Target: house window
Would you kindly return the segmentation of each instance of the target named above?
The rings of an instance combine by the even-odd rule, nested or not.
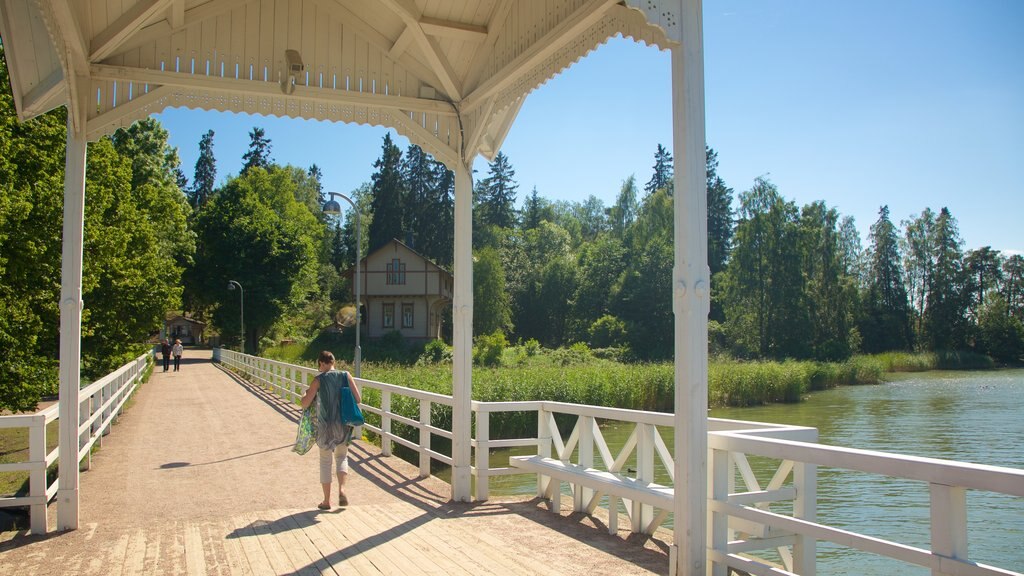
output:
[[[402,328],[414,328],[414,303],[402,303]]]
[[[406,269],[406,264],[401,262],[399,258],[396,258],[386,265],[386,285],[402,285],[406,284],[406,277],[405,273]]]
[[[394,303],[386,303],[381,306],[383,306],[382,315],[382,322],[383,328],[394,328],[395,326],[394,318],[395,312],[395,307]]]

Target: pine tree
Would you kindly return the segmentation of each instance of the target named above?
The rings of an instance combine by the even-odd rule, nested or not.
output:
[[[518,185],[514,180],[515,172],[506,156],[501,151],[489,165],[488,176],[482,181],[480,203],[481,216],[483,224],[496,226],[500,228],[510,228],[514,226],[515,222],[514,206]]]
[[[725,185],[724,181],[717,174],[718,161],[716,152],[712,148],[706,147],[707,201],[708,264],[712,275],[724,270],[728,256],[733,234],[733,215],[732,206],[733,190]]]
[[[860,328],[864,351],[873,353],[909,349],[912,342],[910,330],[909,303],[902,277],[897,235],[896,230],[889,217],[888,206],[881,206],[878,220],[870,228],[871,252],[867,291],[863,301],[864,309]]]
[[[1002,280],[1002,268],[1003,258],[998,250],[993,250],[989,245],[978,249],[968,251],[964,260],[965,276],[965,296],[967,303],[969,317],[973,323],[977,325],[981,310],[988,295],[996,290]]]
[[[243,156],[244,164],[240,173],[244,174],[252,168],[260,167],[266,169],[270,165],[272,161],[270,157],[271,145],[270,141],[265,135],[265,131],[261,128],[255,126],[249,134],[251,140],[249,149]]]
[[[190,203],[195,210],[205,206],[214,190],[216,175],[216,161],[213,151],[214,130],[208,130],[201,138],[199,145],[199,156],[196,162],[192,188],[190,195]]]
[[[670,152],[662,145],[658,143],[655,155],[655,163],[653,167],[653,174],[651,180],[645,185],[644,189],[647,195],[661,189],[665,189],[671,197],[674,187],[673,176],[674,172],[673,163],[673,158]]]
[[[323,189],[323,177],[322,170],[314,163],[309,168],[307,174],[313,182],[318,196],[320,206],[326,203],[327,199]]]
[[[962,349],[966,344],[966,318],[967,301],[965,297],[963,267],[962,246],[956,222],[947,208],[943,207],[935,221],[933,251],[933,265],[929,279],[929,289],[924,320],[924,330],[931,349],[936,351]]]
[[[369,228],[369,244],[367,253],[394,239],[404,240],[404,217],[402,205],[404,194],[401,170],[402,153],[387,133],[384,138],[381,157],[373,164],[377,170],[372,176],[372,200],[371,207],[373,216]]]

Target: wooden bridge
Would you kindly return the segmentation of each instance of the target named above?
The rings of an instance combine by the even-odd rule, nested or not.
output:
[[[419,469],[396,457],[384,457],[374,445],[358,441],[350,453],[352,469],[346,489],[351,505],[322,512],[315,507],[321,498],[316,451],[300,457],[291,451],[298,414],[295,405],[224,371],[209,361],[209,351],[187,351],[180,372],[156,372],[138,391],[80,480],[81,527],[70,532],[53,532],[56,514],[49,514],[50,532],[42,536],[6,532],[0,545],[0,574],[527,574],[668,574],[667,536],[610,535],[600,521],[582,514],[553,515],[533,499],[496,499],[474,504],[450,502],[450,486],[434,477],[419,478]]]

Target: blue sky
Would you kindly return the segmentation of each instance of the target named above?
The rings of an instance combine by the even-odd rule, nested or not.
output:
[[[704,0],[704,22],[707,141],[719,153],[719,174],[739,195],[760,175],[771,179],[785,197],[802,205],[819,199],[855,218],[863,236],[885,203],[896,221],[946,205],[957,219],[967,249],[988,245],[1006,252],[1024,253],[1024,3],[1017,0],[922,0],[834,2],[803,0]],[[670,54],[617,37],[529,96],[502,148],[516,172],[521,200],[535,185],[540,195],[556,200],[582,201],[592,194],[610,205],[625,179],[634,174],[640,187],[650,178],[656,144],[672,145]],[[158,115],[179,151],[184,172],[191,178],[202,133],[213,128],[219,180],[239,171],[253,126],[263,127],[271,141],[274,161],[306,167],[315,162],[323,170],[326,189],[347,192],[369,181],[385,129],[258,116],[172,109]],[[486,174],[486,161],[477,159],[479,175]],[[395,139],[404,150],[408,141]]]

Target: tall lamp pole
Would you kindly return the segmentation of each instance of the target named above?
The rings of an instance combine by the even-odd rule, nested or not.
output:
[[[356,378],[361,378],[361,349],[360,340],[361,318],[361,266],[360,262],[361,250],[361,238],[360,215],[353,200],[343,194],[335,192],[328,192],[330,199],[323,205],[323,212],[328,215],[337,216],[341,214],[341,205],[333,198],[337,195],[349,203],[355,216],[357,244],[355,260],[356,270],[355,275],[356,321],[356,341],[354,355],[354,365]]]
[[[233,291],[237,287],[240,292],[240,316],[241,352],[245,354],[245,344],[244,321],[244,290],[241,284],[234,280],[229,280],[227,288]]]

